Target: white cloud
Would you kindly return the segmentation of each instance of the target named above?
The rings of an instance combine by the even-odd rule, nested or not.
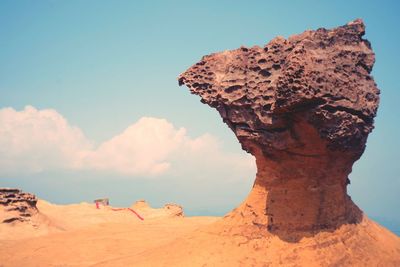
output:
[[[0,173],[27,173],[59,168],[69,168],[76,158],[79,151],[90,149],[90,143],[84,136],[79,128],[70,126],[66,120],[58,113],[53,109],[38,110],[31,106],[27,106],[23,111],[17,111],[11,108],[4,108],[0,110]]]
[[[96,146],[85,136],[79,128],[69,125],[66,119],[56,111],[50,109],[38,110],[31,106],[27,106],[23,111],[17,111],[11,108],[0,109],[0,175],[12,173],[31,173],[57,169],[88,170],[103,172],[110,172],[132,177],[141,176],[157,176],[167,173],[171,173],[175,175],[190,175],[197,172],[207,173],[212,172],[216,173],[230,171],[247,173],[254,169],[254,161],[251,156],[241,153],[228,153],[223,150],[221,142],[207,133],[194,139],[188,136],[185,128],[175,128],[171,123],[164,119],[144,117],[113,138]]]
[[[84,156],[82,163],[84,167],[99,170],[113,170],[124,174],[143,175],[155,175],[160,174],[166,171],[170,168],[169,158],[173,152],[179,149],[184,142],[186,132],[185,128],[175,129],[173,125],[164,119],[160,119],[147,117],[143,117],[120,134],[101,144],[96,150],[90,151]]]

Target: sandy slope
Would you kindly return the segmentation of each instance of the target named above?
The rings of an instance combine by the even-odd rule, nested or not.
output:
[[[111,262],[119,260],[165,244],[183,235],[194,231],[200,227],[214,222],[217,218],[213,217],[170,217],[162,214],[162,210],[154,209],[152,215],[150,208],[143,210],[146,215],[145,220],[141,221],[129,211],[113,211],[109,209],[95,209],[94,205],[85,203],[62,206],[41,201],[37,204],[41,214],[33,220],[33,224],[2,225],[0,229],[0,267],[6,267],[10,266],[17,267],[42,266],[89,266],[104,265],[113,266]],[[132,262],[126,266],[135,266]]]

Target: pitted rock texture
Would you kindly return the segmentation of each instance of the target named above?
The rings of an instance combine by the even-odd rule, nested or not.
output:
[[[290,130],[292,123],[290,119],[292,114],[307,110],[308,120],[329,143],[334,148],[342,150],[348,149],[362,151],[368,134],[373,128],[372,123],[377,110],[379,99],[379,91],[370,74],[375,59],[369,41],[362,39],[366,29],[360,19],[343,26],[332,30],[320,29],[293,36],[286,40],[280,37],[275,38],[263,48],[259,47],[245,48],[213,54],[206,56],[179,77],[179,82],[188,86],[192,93],[200,95],[203,101],[213,107],[217,108],[226,123],[231,127],[242,143],[245,149],[252,152],[251,144],[247,145],[247,139],[262,145],[264,151],[290,149],[298,143],[296,142],[283,144],[274,140]]]
[[[0,208],[2,212],[0,212],[1,217],[0,222],[5,223],[11,223],[17,221],[23,222],[25,221],[29,221],[29,218],[38,213],[36,206],[38,200],[35,195],[28,193],[23,193],[20,189],[4,188],[0,188]]]
[[[286,237],[290,233],[306,233],[337,228],[344,223],[358,223],[362,213],[352,202],[346,191],[348,176],[354,163],[363,153],[368,135],[372,129],[379,102],[379,90],[370,74],[375,58],[369,42],[363,38],[365,27],[362,21],[358,19],[340,27],[329,30],[322,28],[287,38],[277,37],[263,47],[241,48],[209,55],[180,75],[179,84],[189,86],[191,93],[201,96],[201,101],[217,109],[224,121],[233,131],[244,149],[255,156],[257,165],[257,177],[252,191],[245,202],[226,217],[240,221],[244,224],[255,225]]]

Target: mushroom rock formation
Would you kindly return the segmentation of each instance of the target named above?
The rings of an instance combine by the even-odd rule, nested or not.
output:
[[[187,86],[192,93],[200,96],[202,102],[217,109],[224,121],[235,134],[244,150],[256,156],[257,174],[252,191],[243,203],[224,218],[250,227],[265,230],[278,235],[283,239],[290,240],[324,231],[330,231],[344,224],[360,222],[362,213],[347,195],[346,187],[353,163],[361,156],[365,148],[368,134],[372,131],[379,100],[379,90],[370,74],[375,58],[369,42],[363,38],[365,27],[362,20],[358,19],[338,28],[329,30],[322,28],[287,38],[277,37],[263,47],[240,48],[204,56],[201,60],[179,76],[179,84]]]

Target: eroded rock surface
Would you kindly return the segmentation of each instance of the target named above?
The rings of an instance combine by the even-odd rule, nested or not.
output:
[[[0,188],[0,222],[5,223],[11,223],[17,221],[23,222],[29,220],[33,215],[37,214],[38,211],[36,207],[36,204],[38,200],[35,195],[29,193],[25,193],[18,189],[6,188]]]
[[[201,101],[217,109],[224,121],[233,131],[244,149],[255,156],[257,165],[257,177],[252,191],[246,201],[225,219],[234,218],[244,224],[254,225],[286,237],[298,233],[310,233],[337,228],[344,223],[358,223],[361,218],[361,211],[355,206],[346,192],[346,187],[349,182],[348,176],[354,163],[363,153],[368,135],[373,128],[373,120],[376,114],[379,101],[379,90],[370,74],[375,58],[369,42],[362,38],[366,28],[361,20],[356,20],[343,26],[329,30],[322,28],[286,38],[277,37],[263,47],[241,48],[209,55],[180,75],[178,83],[188,86],[191,92],[201,97]]]
[[[140,213],[145,219],[148,218],[155,218],[180,217],[184,217],[184,212],[182,206],[173,203],[169,203],[165,204],[163,208],[153,208],[144,200],[138,200],[133,204],[131,208]]]

